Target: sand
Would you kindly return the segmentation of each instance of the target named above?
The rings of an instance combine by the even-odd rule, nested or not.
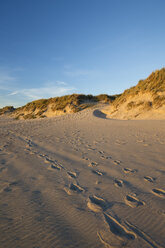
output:
[[[139,93],[139,94],[127,97],[124,102],[123,102],[116,108],[113,104],[105,107],[106,108],[102,108],[102,112],[109,118],[124,120],[165,120],[165,104],[158,106],[154,104],[154,99],[152,94],[150,93]],[[128,107],[130,103],[134,105],[132,107]],[[164,93],[160,95],[164,97]]]
[[[149,248],[165,247],[165,121],[155,120],[116,120],[106,119],[106,115],[97,110],[90,109],[78,113],[57,117],[23,121],[18,121],[5,117],[0,117],[0,248],[85,248],[118,247]]]

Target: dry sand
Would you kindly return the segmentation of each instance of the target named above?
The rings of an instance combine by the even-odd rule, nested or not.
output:
[[[143,94],[139,93],[138,95],[127,97],[123,103],[119,104],[119,105],[116,109],[116,106],[111,105],[107,106],[101,110],[106,114],[107,117],[115,119],[126,120],[165,120],[165,104],[163,104],[159,107],[154,105],[152,107],[153,101],[153,97],[151,93],[147,93]],[[130,108],[128,108],[129,104],[132,104],[132,102],[134,106]],[[161,95],[164,96],[164,94]]]
[[[152,248],[165,247],[165,121],[150,121],[144,120],[128,121],[105,119],[105,115],[96,110],[89,109],[75,114],[38,120],[16,121],[0,116],[0,248],[91,248],[112,247]]]

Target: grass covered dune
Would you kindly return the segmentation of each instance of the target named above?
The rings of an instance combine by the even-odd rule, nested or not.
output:
[[[42,99],[30,102],[24,106],[15,109],[13,106],[7,106],[1,109],[0,110],[0,114],[8,114],[15,117],[17,119],[30,119],[39,118],[50,117],[60,115],[62,115],[66,113],[75,113],[87,108],[93,107],[99,103],[110,103],[115,100],[115,99],[118,95],[111,96],[104,94],[102,94],[97,96],[89,95],[77,94],[74,94],[70,95],[65,95],[65,96],[46,99]]]
[[[157,70],[150,75],[149,77],[144,80],[140,80],[137,85],[126,90],[119,97],[115,99],[111,107],[105,111],[111,118],[124,119],[165,119],[165,68],[160,69],[162,70]]]
[[[160,70],[155,70],[148,78],[139,81],[137,85],[126,90],[121,94],[111,96],[106,94],[101,94],[97,96],[80,94],[65,95],[65,96],[46,99],[42,99],[30,102],[23,106],[15,109],[13,106],[7,106],[1,109],[0,110],[0,115],[7,114],[17,119],[31,119],[49,117],[63,115],[67,113],[75,113],[88,108],[94,107],[94,106],[99,108],[99,103],[106,103],[105,109],[103,111],[109,118],[118,119],[165,119],[165,67]]]
[[[163,119],[165,71],[165,69],[151,73],[147,79],[140,81],[138,85],[126,91],[120,96],[101,95],[97,96],[75,94],[66,96],[34,101],[20,108],[15,109],[11,106],[1,109],[0,124],[0,248],[90,248],[107,248],[114,247],[119,248],[123,247],[130,248],[165,248],[165,147],[165,120],[128,120],[122,121],[116,119],[157,118]],[[104,113],[105,106],[110,115]],[[27,121],[18,119],[33,119]],[[53,118],[42,118],[48,116]]]

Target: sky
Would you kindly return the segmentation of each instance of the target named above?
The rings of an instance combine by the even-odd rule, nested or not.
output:
[[[153,70],[164,68],[165,54],[165,0],[27,0],[0,0],[0,107],[11,105],[15,107],[21,106],[33,100],[58,96],[75,93],[90,94],[96,95],[104,93],[111,95],[120,93],[132,86],[137,84],[140,79],[145,79]]]

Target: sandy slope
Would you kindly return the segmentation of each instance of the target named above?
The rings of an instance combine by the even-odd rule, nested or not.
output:
[[[124,120],[165,120],[165,104],[161,104],[163,105],[159,107],[153,105],[153,106],[152,107],[147,105],[147,103],[151,103],[153,104],[153,97],[151,93],[145,93],[143,94],[139,93],[138,95],[134,96],[130,96],[126,98],[126,100],[117,107],[112,105],[108,106],[106,106],[103,110],[104,113],[110,118]],[[130,104],[132,103],[135,105],[132,107],[128,108],[129,104]]]
[[[128,247],[155,247],[165,247],[165,125],[165,121],[125,121],[105,119],[105,115],[96,110],[86,110],[76,114],[38,120],[20,121],[0,117],[0,248],[52,248],[65,247],[69,248]]]

